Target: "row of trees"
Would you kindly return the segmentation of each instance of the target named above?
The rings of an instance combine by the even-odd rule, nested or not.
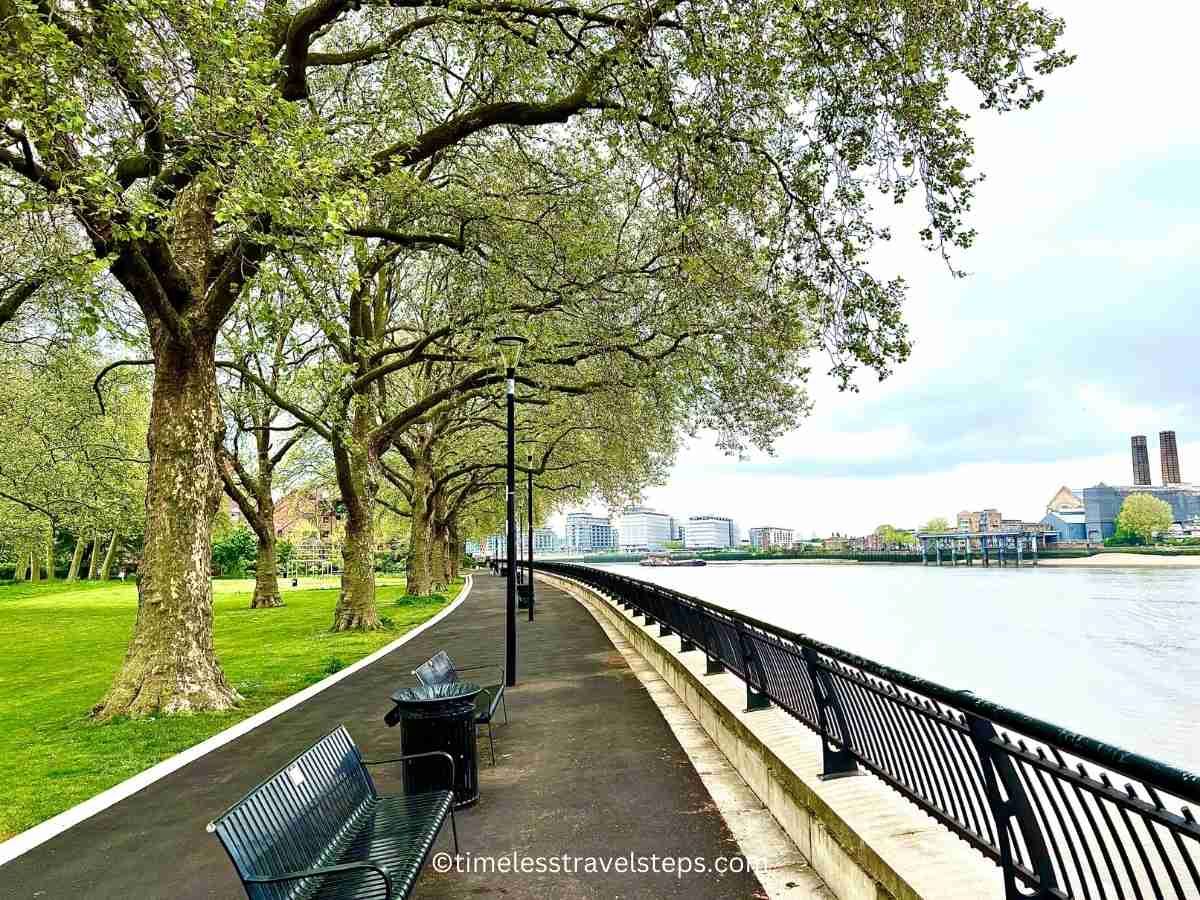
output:
[[[44,569],[47,579],[54,579],[63,547],[70,555],[67,580],[109,578],[125,540],[139,542],[142,529],[142,503],[145,481],[144,437],[148,396],[147,383],[130,372],[120,380],[119,401],[102,410],[91,390],[99,369],[94,348],[86,341],[68,342],[47,338],[41,346],[35,341],[0,349],[0,545],[7,548],[17,577],[38,581]]]
[[[411,588],[446,579],[456,563],[456,541],[496,515],[502,373],[489,339],[516,332],[531,341],[518,376],[522,455],[548,496],[617,493],[660,475],[683,435],[705,429],[729,449],[769,445],[805,413],[810,354],[823,350],[843,387],[860,367],[884,376],[909,353],[901,281],[878,279],[867,264],[872,244],[889,236],[870,205],[873,192],[901,201],[914,190],[925,210],[924,240],[942,254],[973,239],[964,219],[977,178],[956,97],[971,85],[985,106],[1003,111],[1036,102],[1040,77],[1070,61],[1057,47],[1062,22],[1017,0],[930,4],[913,0],[545,3],[432,0],[386,2],[239,0],[211,5],[172,0],[87,4],[64,0],[0,0],[0,216],[19,226],[3,248],[0,325],[10,335],[54,321],[73,331],[99,327],[151,373],[139,613],[125,662],[96,713],[103,717],[226,707],[238,701],[211,650],[210,532],[223,490],[232,495],[258,537],[259,605],[274,604],[271,513],[279,471],[310,445],[327,457],[346,517],[342,584],[334,628],[378,628],[372,560],[381,510],[409,519]]]

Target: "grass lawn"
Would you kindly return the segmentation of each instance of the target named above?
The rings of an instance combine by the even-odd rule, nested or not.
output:
[[[379,581],[378,600],[381,615],[391,620],[390,630],[367,634],[335,634],[328,631],[338,593],[333,579],[302,579],[298,589],[281,582],[285,608],[254,610],[248,608],[253,581],[214,581],[215,649],[227,676],[246,701],[229,713],[184,715],[148,720],[119,720],[101,725],[89,721],[88,710],[101,699],[122,660],[136,614],[136,587],[131,583],[85,583],[0,586],[0,761],[0,840],[6,839],[201,741],[372,652],[435,614],[447,600],[405,597],[401,579],[383,577]],[[453,584],[446,596],[455,597],[462,583]]]

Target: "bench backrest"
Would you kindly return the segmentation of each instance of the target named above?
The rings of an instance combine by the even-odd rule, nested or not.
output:
[[[413,673],[423,685],[435,685],[456,683],[459,679],[457,671],[452,660],[445,651],[440,651],[416,669]]]
[[[340,726],[255,788],[210,824],[208,830],[216,833],[242,878],[276,875],[328,864],[334,855],[334,843],[367,813],[377,795],[374,784],[362,763],[359,751],[344,726]],[[250,900],[289,900],[312,891],[311,878],[269,885],[245,884]]]

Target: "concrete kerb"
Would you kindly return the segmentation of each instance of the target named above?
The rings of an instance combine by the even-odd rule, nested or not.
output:
[[[471,591],[473,579],[468,575],[457,597],[430,619],[362,659],[203,741],[149,768],[79,804],[5,841],[0,844],[0,867],[194,761],[281,715],[394,651],[449,615],[465,601]]]
[[[820,781],[821,757],[818,736],[780,709],[744,713],[744,685],[732,674],[705,676],[703,654],[677,655],[678,637],[660,638],[593,590],[571,580],[539,573],[539,577],[600,611],[674,689],[691,712],[776,819],[822,879],[841,900],[960,900],[964,898],[1003,898],[1003,886],[995,866],[871,775],[826,782]]]

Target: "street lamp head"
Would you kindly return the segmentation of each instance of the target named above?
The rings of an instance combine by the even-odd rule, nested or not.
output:
[[[523,349],[528,342],[526,338],[514,335],[503,335],[494,337],[493,341],[497,346],[507,369],[516,369]]]

